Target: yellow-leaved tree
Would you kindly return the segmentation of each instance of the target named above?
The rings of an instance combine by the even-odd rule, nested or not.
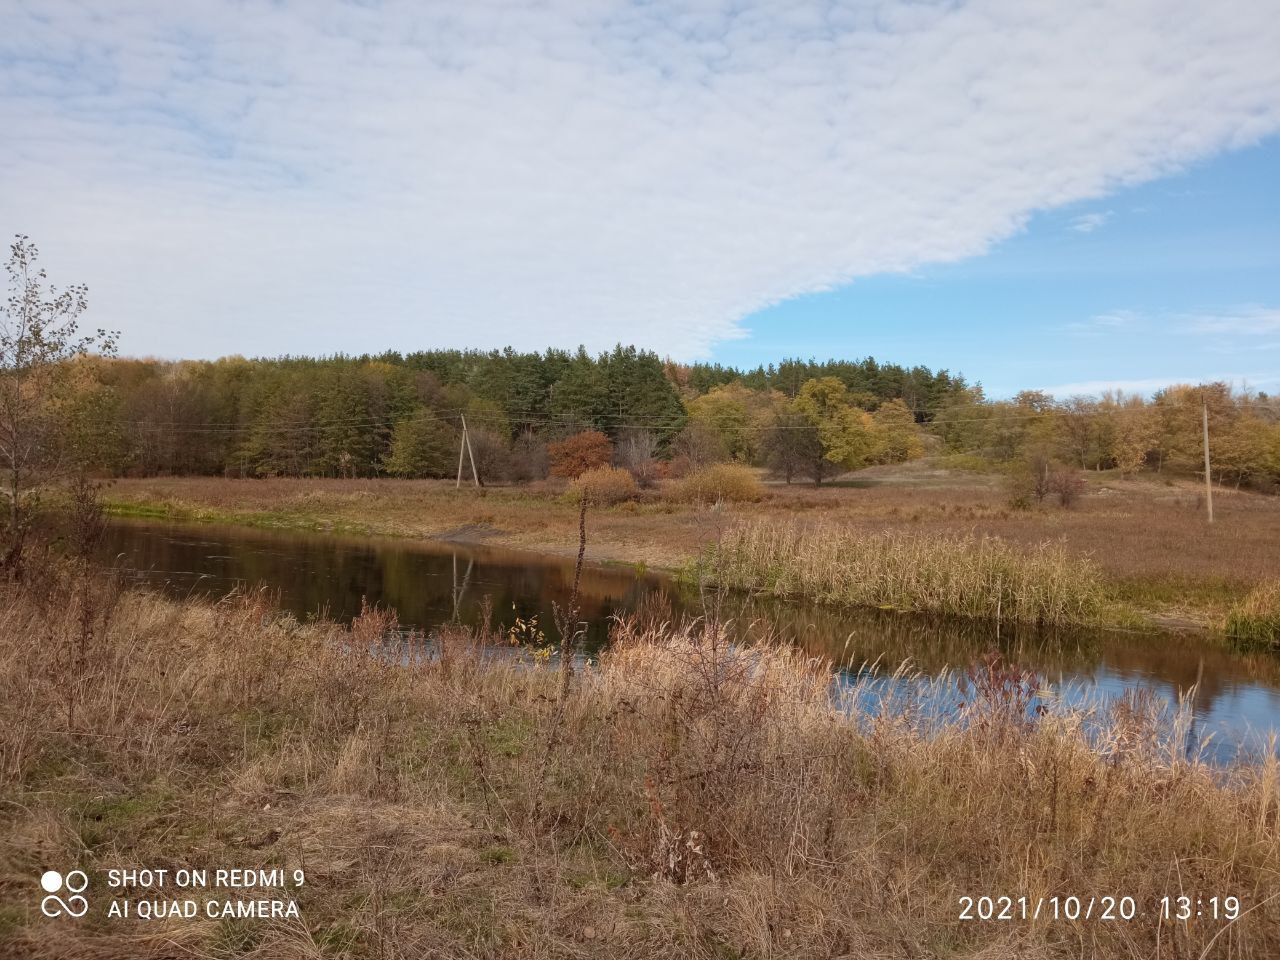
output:
[[[893,399],[880,405],[872,415],[876,433],[877,447],[875,462],[887,464],[903,462],[923,457],[924,445],[919,428],[911,411],[901,399]]]
[[[851,404],[847,386],[835,376],[807,380],[802,386],[793,406],[816,430],[826,459],[849,470],[856,469],[873,461],[878,451],[879,441],[875,423],[867,412]]]

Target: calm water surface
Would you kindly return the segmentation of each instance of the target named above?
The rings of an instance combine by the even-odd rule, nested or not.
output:
[[[279,593],[280,605],[302,619],[316,615],[347,621],[360,612],[362,599],[394,608],[403,626],[429,630],[456,617],[474,625],[487,603],[496,626],[536,617],[540,628],[554,639],[552,602],[565,606],[574,573],[570,562],[503,548],[427,541],[409,541],[113,519],[102,547],[103,557],[120,565],[128,576],[177,596],[222,596],[236,587],[266,585]],[[1146,688],[1169,704],[1189,694],[1196,721],[1193,738],[1211,737],[1208,753],[1220,760],[1265,749],[1265,733],[1280,726],[1280,658],[1264,653],[1235,653],[1214,640],[1092,632],[1050,634],[1030,628],[996,630],[993,625],[872,611],[839,610],[810,604],[735,597],[723,600],[722,616],[734,618],[741,633],[775,632],[816,653],[828,654],[890,687],[892,674],[905,661],[926,677],[972,664],[994,649],[1071,699],[1118,697],[1134,687]],[[701,598],[666,577],[618,566],[589,566],[583,571],[581,606],[592,646],[605,642],[609,618],[645,606],[672,616],[702,614]]]

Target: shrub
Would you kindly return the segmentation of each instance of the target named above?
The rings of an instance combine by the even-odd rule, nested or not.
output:
[[[1231,638],[1280,648],[1280,580],[1269,580],[1251,590],[1244,600],[1232,608],[1225,623],[1225,632]]]
[[[1009,478],[1010,505],[1016,509],[1029,508],[1032,497],[1039,504],[1052,495],[1057,497],[1062,508],[1071,508],[1085,489],[1085,482],[1079,469],[1052,459],[1042,451],[1033,450],[1013,465]]]
[[[484,430],[471,430],[469,439],[480,484],[497,483],[509,480],[511,475],[511,454],[509,445],[503,436]],[[465,480],[467,467],[463,467]]]
[[[638,489],[635,479],[629,471],[623,468],[601,467],[584,472],[572,481],[570,487],[571,496],[576,500],[584,498],[591,504],[611,505],[635,498]]]
[[[1085,484],[1081,471],[1077,467],[1061,464],[1054,464],[1049,471],[1047,481],[1049,492],[1057,496],[1062,507],[1070,509],[1084,490]]]
[[[520,434],[512,444],[511,457],[511,479],[520,484],[545,479],[548,475],[548,447],[529,431]]]
[[[670,499],[686,502],[712,502],[723,501],[736,502],[759,501],[764,495],[763,487],[752,468],[739,464],[714,464],[692,472],[669,488],[667,495]]]
[[[612,460],[613,448],[608,438],[598,431],[588,430],[573,435],[562,441],[549,444],[550,475],[573,480],[589,470],[607,467]]]

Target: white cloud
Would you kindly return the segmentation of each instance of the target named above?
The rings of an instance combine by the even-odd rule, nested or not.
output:
[[[90,283],[93,323],[123,327],[128,351],[184,355],[459,345],[638,342],[686,358],[738,333],[738,319],[771,302],[872,274],[972,256],[1019,229],[1031,214],[1168,173],[1213,152],[1252,143],[1280,126],[1280,20],[1263,0],[1098,0],[1087,5],[1035,0],[841,2],[514,0],[195,4],[30,0],[9,5],[0,42],[0,230],[36,236],[54,277]]]
[[[1075,232],[1090,233],[1102,226],[1114,215],[1112,210],[1094,212],[1077,216],[1071,220],[1070,226]]]
[[[1257,305],[1247,305],[1221,311],[1188,315],[1181,318],[1184,331],[1191,333],[1210,335],[1267,336],[1280,334],[1280,308]]]
[[[1132,379],[1101,379],[1041,387],[1043,391],[1061,399],[1074,396],[1097,396],[1112,390],[1130,394],[1149,395],[1160,389],[1176,384],[1193,384],[1215,382],[1226,382],[1236,388],[1266,386],[1280,382],[1280,377],[1270,376],[1253,376],[1238,374],[1221,374],[1212,376],[1169,376]]]
[[[1092,336],[1110,335],[1124,329],[1131,328],[1142,323],[1143,317],[1131,310],[1119,309],[1091,316],[1088,320],[1068,323],[1062,328],[1074,333]]]

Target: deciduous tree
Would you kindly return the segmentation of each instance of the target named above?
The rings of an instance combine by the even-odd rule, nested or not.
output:
[[[88,304],[86,287],[78,284],[61,291],[48,283],[45,271],[37,266],[39,250],[29,238],[21,234],[12,241],[7,267],[9,294],[0,316],[0,465],[6,473],[10,532],[16,537],[21,530],[23,494],[35,484],[56,474],[65,457],[64,438],[55,428],[54,403],[60,382],[70,373],[69,361],[94,349],[105,354],[114,353],[116,334],[101,330],[91,336],[80,335],[78,321]]]

